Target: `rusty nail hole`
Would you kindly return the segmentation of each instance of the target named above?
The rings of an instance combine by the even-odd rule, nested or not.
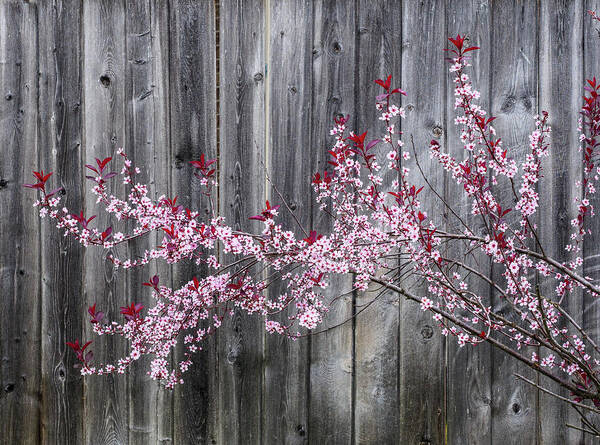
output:
[[[443,133],[443,131],[441,127],[439,126],[435,126],[432,130],[434,137],[439,138]]]
[[[110,86],[111,80],[109,76],[105,74],[105,75],[100,76],[100,79],[99,79],[102,85],[106,88],[107,88]]]

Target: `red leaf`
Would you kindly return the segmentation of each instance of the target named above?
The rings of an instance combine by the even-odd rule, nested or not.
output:
[[[68,346],[76,352],[80,351],[80,346],[77,338],[74,343],[68,342],[66,342],[67,347]]]
[[[460,34],[457,34],[456,38],[450,38],[448,39],[460,52],[462,49],[464,41],[464,37],[461,37]]]

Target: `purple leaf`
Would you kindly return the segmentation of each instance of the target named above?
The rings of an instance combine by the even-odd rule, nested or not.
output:
[[[51,197],[57,193],[63,190],[63,187],[60,187],[53,190],[49,193],[48,192],[47,197]]]
[[[366,151],[367,151],[380,142],[382,142],[378,139],[375,139],[368,143],[366,147]]]

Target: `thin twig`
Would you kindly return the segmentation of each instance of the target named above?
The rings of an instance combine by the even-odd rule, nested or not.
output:
[[[600,438],[600,435],[598,431],[594,432],[590,431],[580,427],[567,423],[566,426],[566,427],[575,429],[592,435],[595,437]]]
[[[524,381],[542,391],[556,398],[566,402],[574,406],[577,406],[584,409],[591,411],[595,413],[600,414],[600,410],[593,408],[589,406],[569,399],[565,397],[559,395],[547,389],[542,387],[536,383],[520,375],[515,373],[514,376]]]
[[[463,220],[452,208],[445,200],[436,190],[431,184],[424,173],[420,164],[418,160],[417,152],[415,148],[414,141],[412,133],[410,136],[413,152],[415,159],[416,164],[421,175],[426,183],[430,189],[442,202],[445,206],[461,223],[466,229],[470,229]]]

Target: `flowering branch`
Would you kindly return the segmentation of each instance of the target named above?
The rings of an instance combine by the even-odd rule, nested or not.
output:
[[[110,157],[87,166],[98,203],[118,222],[126,219],[134,227],[127,233],[93,226],[94,217],[59,208],[60,190],[45,191],[51,173],[33,172],[38,182],[25,186],[39,191],[40,198],[36,203],[41,217],[49,216],[66,235],[75,237],[84,247],[92,245],[107,249],[154,231],[162,235],[162,242],[135,259],[109,256],[115,267],[127,269],[159,260],[172,264],[188,259],[208,266],[210,275],[192,278],[177,290],[161,285],[157,275],[143,284],[151,289],[155,304],[147,309],[135,302],[120,309],[125,320],[108,322],[94,304],[89,309],[93,331],[99,335],[120,335],[130,342],[129,354],[113,363],[92,363],[93,355],[83,352],[90,344],[69,343],[80,361],[82,374],[123,373],[130,364],[144,355],[154,356],[148,374],[170,388],[179,383],[205,338],[219,328],[224,318],[238,310],[263,317],[267,331],[299,339],[302,330],[313,330],[321,323],[332,301],[322,293],[334,275],[354,274],[354,289],[366,290],[372,282],[412,300],[431,313],[443,335],[455,338],[460,346],[488,342],[571,392],[570,398],[559,397],[575,406],[595,411],[600,408],[600,351],[595,340],[569,314],[565,303],[576,289],[598,298],[600,287],[582,274],[581,245],[587,233],[584,222],[595,215],[591,201],[600,169],[597,163],[600,140],[599,82],[588,80],[579,127],[583,162],[582,197],[577,199],[577,217],[572,221],[573,231],[566,249],[577,255],[570,263],[548,257],[532,219],[540,204],[537,190],[542,174],[542,159],[549,155],[551,130],[547,111],[536,117],[525,160],[517,161],[503,145],[486,112],[478,103],[480,95],[469,78],[470,54],[480,48],[466,45],[463,35],[450,39],[449,60],[454,87],[456,118],[464,150],[460,157],[450,156],[435,139],[429,145],[429,156],[448,172],[469,201],[471,218],[455,209],[432,187],[418,160],[420,153],[411,137],[412,154],[426,185],[463,226],[462,234],[442,231],[420,201],[421,188],[411,177],[407,162],[412,155],[403,149],[402,132],[395,129],[397,121],[405,117],[405,110],[395,102],[407,93],[392,86],[392,76],[374,81],[384,90],[375,100],[386,130],[377,138],[346,129],[350,116],[336,117],[328,170],[314,174],[312,184],[319,209],[332,215],[333,225],[329,233],[306,232],[277,189],[278,196],[304,233],[298,234],[277,224],[280,206],[267,201],[263,209],[248,218],[261,228],[255,232],[235,231],[212,207],[209,220],[164,195],[152,201],[146,186],[136,181],[138,170],[122,149],[118,151],[123,164],[120,176],[129,189],[126,200],[110,194],[107,185],[117,174],[109,171]],[[202,157],[191,163],[207,197],[211,198],[216,185],[216,160]],[[501,274],[491,279],[489,269],[466,263],[465,256],[487,256]],[[186,345],[183,359],[171,367],[166,358],[179,341]],[[426,293],[418,296],[405,286],[407,274],[425,283]],[[509,313],[493,309],[490,293],[476,290],[492,288],[508,307]],[[536,275],[555,282],[554,292],[541,291],[535,282]],[[283,292],[275,296],[265,291],[275,282],[284,282]],[[514,208],[507,207],[501,189],[511,190]],[[232,254],[230,265],[219,264],[216,253]],[[390,172],[396,179],[384,187],[383,175]],[[481,229],[474,228],[473,219],[479,219]]]

